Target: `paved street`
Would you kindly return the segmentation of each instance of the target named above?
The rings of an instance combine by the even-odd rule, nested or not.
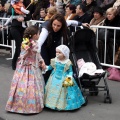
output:
[[[45,108],[42,113],[31,115],[26,115],[11,113],[5,111],[5,108],[8,97],[9,92],[10,88],[11,80],[13,76],[14,71],[11,68],[11,60],[6,60],[7,57],[11,57],[10,56],[9,52],[3,51],[5,50],[0,50],[0,120],[39,120],[120,120],[120,82],[112,81],[107,80],[112,97],[113,101],[112,105],[108,103],[108,104],[103,103],[104,96],[104,92],[101,92],[97,95],[99,96],[88,96],[88,105],[78,110],[69,112],[61,112],[55,111],[48,109]]]

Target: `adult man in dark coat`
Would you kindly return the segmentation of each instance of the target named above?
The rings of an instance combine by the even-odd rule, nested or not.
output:
[[[79,21],[79,22],[88,23],[90,22],[91,18],[86,12],[86,6],[85,5],[81,3],[82,4],[78,4],[76,8],[76,13],[77,15],[72,19]]]
[[[0,4],[0,17],[3,17],[4,13],[3,6],[4,8],[4,3],[3,5],[1,1]]]

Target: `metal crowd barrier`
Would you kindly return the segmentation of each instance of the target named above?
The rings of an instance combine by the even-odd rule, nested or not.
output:
[[[3,26],[6,21],[8,18],[4,18],[0,17],[0,24],[2,28],[0,28],[0,32],[2,33],[2,38],[0,38],[0,46],[6,47],[7,48],[11,48],[11,58],[5,58],[8,60],[13,58],[15,49],[15,41],[13,40],[11,40],[11,44],[7,44],[9,43],[8,38],[8,31],[9,33],[8,28],[7,26],[4,30]],[[7,35],[7,41],[5,41],[5,36],[4,35],[6,29]],[[5,44],[5,42],[6,42],[6,43]]]
[[[100,64],[103,66],[111,67],[120,68],[120,66],[115,65],[115,51],[116,45],[115,47],[116,43],[116,30],[120,30],[120,28],[118,27],[112,27],[104,26],[100,26],[92,25],[91,28],[96,28],[96,44],[98,48],[98,30],[101,29],[105,29],[105,34],[104,39],[105,37],[104,48],[105,48],[104,53],[104,62]],[[107,30],[110,29],[114,30],[114,34],[113,43],[113,51],[112,60],[113,60],[112,64],[107,64],[106,61],[106,55],[107,51],[106,53],[107,49],[107,46],[106,48],[107,44]]]
[[[32,20],[31,20],[27,22],[28,26],[33,25],[35,25],[37,22],[39,26],[39,28],[41,24],[45,22],[44,21]]]

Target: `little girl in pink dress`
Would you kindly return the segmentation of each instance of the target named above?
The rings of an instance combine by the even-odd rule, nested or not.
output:
[[[14,112],[19,113],[29,114],[33,113],[37,113],[41,112],[44,106],[43,100],[44,98],[44,82],[43,75],[42,75],[40,67],[44,64],[44,62],[39,52],[37,54],[38,48],[37,40],[39,36],[39,30],[35,26],[31,26],[25,29],[23,41],[21,47],[21,53],[17,63],[17,67],[14,74],[11,85],[10,93],[9,94],[9,98],[6,105],[6,111]]]

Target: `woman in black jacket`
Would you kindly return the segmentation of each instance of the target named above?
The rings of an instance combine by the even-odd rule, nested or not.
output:
[[[106,14],[106,18],[103,24],[104,26],[115,27],[120,27],[120,16],[118,14],[116,9],[112,7],[108,9],[107,8]],[[111,64],[113,60],[113,53],[114,37],[114,30],[112,29],[107,29],[107,47],[106,45],[107,49],[106,48],[107,52],[106,57],[106,62]],[[103,51],[98,52],[102,55],[99,55],[99,56],[101,60],[102,63],[103,61],[104,50],[103,52],[104,48],[104,46],[103,48],[105,42],[104,35],[105,35],[105,31],[103,29],[102,33],[100,32],[98,32],[99,36],[103,36],[103,38],[101,39],[99,39],[99,41],[102,46],[103,47],[98,47],[103,49],[100,49]],[[120,34],[120,30],[116,30],[116,42],[115,40],[116,50],[118,45],[119,47],[120,43],[120,36],[119,38]]]
[[[106,14],[106,18],[103,25],[105,26],[116,27],[120,27],[120,17],[117,12],[117,9],[116,9],[112,7],[108,9],[107,8]],[[108,29],[108,37],[110,38],[114,38],[114,30],[110,29]],[[116,30],[116,40],[119,39],[120,31],[118,30]],[[118,42],[120,41],[115,41]]]
[[[56,55],[55,53],[56,47],[62,44],[68,45],[69,41],[69,36],[67,26],[74,25],[72,26],[77,26],[82,25],[86,26],[89,24],[85,23],[81,23],[77,21],[73,20],[71,20],[65,21],[65,19],[63,15],[58,13],[56,14],[52,17],[53,18],[45,22],[41,25],[41,32],[38,42],[39,46],[39,50],[38,52],[42,51],[41,52],[41,54],[46,64],[49,65],[50,63],[50,59],[54,58]],[[45,76],[48,76],[44,79],[47,80],[48,78],[50,76],[46,74]]]

